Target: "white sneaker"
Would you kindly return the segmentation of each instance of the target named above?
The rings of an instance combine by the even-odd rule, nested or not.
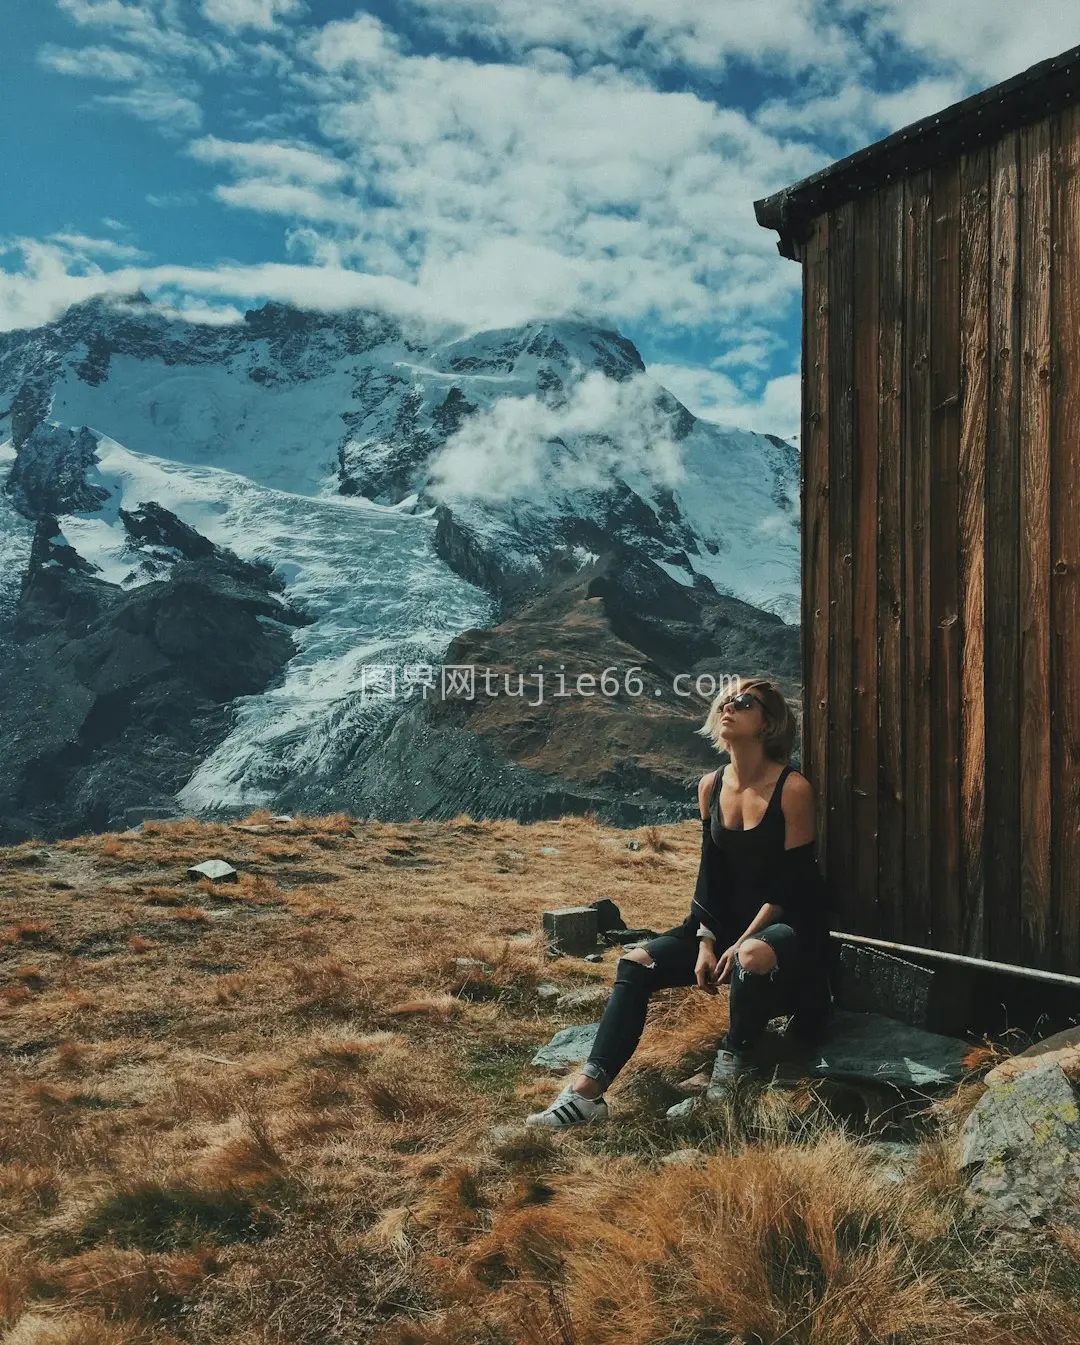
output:
[[[565,1128],[608,1118],[608,1106],[603,1096],[593,1099],[587,1098],[574,1090],[569,1082],[550,1105],[542,1111],[531,1114],[526,1118],[525,1125],[546,1126],[552,1128]]]

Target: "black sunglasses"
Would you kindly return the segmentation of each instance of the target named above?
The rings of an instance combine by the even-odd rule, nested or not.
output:
[[[737,710],[749,709],[755,701],[764,709],[768,709],[763,700],[747,691],[728,698],[720,704],[720,714],[729,706]]]

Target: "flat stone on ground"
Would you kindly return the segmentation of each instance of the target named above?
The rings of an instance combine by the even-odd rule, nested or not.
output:
[[[532,1059],[531,1064],[549,1068],[558,1069],[583,1062],[588,1058],[599,1024],[595,1023],[586,1025],[568,1027],[556,1032],[550,1042],[538,1050]]]
[[[796,1067],[804,1076],[860,1082],[883,1083],[912,1088],[938,1087],[959,1082],[964,1072],[963,1061],[971,1047],[960,1039],[929,1032],[874,1013],[860,1013],[836,1009],[827,1040],[813,1053],[801,1057]],[[786,1064],[781,1073],[788,1076],[792,1064]]]
[[[213,882],[236,882],[238,877],[237,871],[224,860],[211,859],[189,867],[187,871],[189,878],[196,879],[206,878]]]

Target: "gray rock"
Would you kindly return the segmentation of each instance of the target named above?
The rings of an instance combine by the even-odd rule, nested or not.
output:
[[[561,1009],[576,1009],[600,1007],[606,1005],[610,995],[610,990],[608,986],[600,985],[575,988],[560,994],[557,1000],[557,1007]]]
[[[600,953],[592,953],[590,954],[586,954],[583,960],[594,964],[603,962],[603,955]]]
[[[233,824],[233,829],[243,832],[253,834],[265,834],[270,832],[274,829],[268,824]]]
[[[208,879],[213,882],[236,882],[238,878],[237,870],[223,860],[211,859],[189,867],[187,871],[189,879]]]
[[[27,437],[11,469],[6,488],[17,510],[27,518],[34,519],[49,515],[96,511],[111,497],[107,488],[88,482],[87,473],[97,462],[98,439],[86,426],[72,430],[57,424],[43,422],[35,427]]]
[[[550,1068],[563,1068],[567,1066],[582,1063],[588,1058],[599,1024],[594,1023],[586,1025],[569,1027],[556,1032],[550,1043],[540,1048],[532,1059],[531,1064]]]
[[[632,851],[640,851],[642,847],[641,841],[635,838],[629,839],[626,844],[626,848]]]
[[[909,1175],[917,1159],[919,1148],[918,1144],[896,1141],[875,1141],[868,1146],[875,1158],[880,1162],[883,1176],[887,1181],[899,1182]]]
[[[286,814],[278,814],[271,817],[271,822],[287,823],[291,823],[294,819],[292,815]]]
[[[536,993],[539,998],[546,1000],[551,999],[555,999],[562,994],[561,988],[553,983],[539,983],[536,988]]]
[[[670,1119],[677,1121],[689,1117],[703,1106],[703,1099],[699,1096],[693,1096],[673,1105],[666,1110],[666,1116]]]
[[[1071,1193],[1074,1198],[1080,1178],[1080,1099],[1059,1065],[1053,1060],[1015,1078],[991,1083],[968,1118],[961,1134],[960,1170],[975,1168],[967,1195],[989,1223],[1022,1230],[1044,1220]]]
[[[541,846],[539,849],[539,853],[544,854],[557,854],[561,852],[557,847],[549,846]]]
[[[666,1165],[676,1165],[685,1164],[700,1165],[705,1162],[706,1156],[701,1150],[694,1148],[685,1148],[674,1151],[663,1156],[660,1161]]]
[[[597,918],[598,930],[602,933],[625,930],[626,926],[618,906],[615,902],[608,898],[601,898],[591,904],[597,912]]]
[[[479,959],[470,957],[459,957],[454,959],[454,964],[458,971],[464,973],[475,971],[483,973],[489,973],[493,970],[492,966]]]
[[[543,929],[553,954],[580,956],[596,948],[598,932],[596,908],[586,906],[547,910],[542,913]]]
[[[827,1042],[803,1063],[808,1076],[864,1082],[885,1083],[912,1088],[936,1087],[958,1082],[963,1074],[963,1059],[971,1047],[960,1039],[928,1032],[877,1014],[835,1010]]]
[[[535,1132],[523,1123],[508,1123],[494,1126],[490,1135],[492,1143],[497,1146],[516,1140],[535,1137]]]

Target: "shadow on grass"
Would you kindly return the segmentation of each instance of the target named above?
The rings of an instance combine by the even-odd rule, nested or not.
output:
[[[269,1237],[279,1225],[280,1217],[268,1202],[285,1194],[283,1182],[268,1183],[257,1191],[235,1188],[206,1190],[181,1184],[171,1186],[148,1181],[117,1192],[95,1208],[75,1238],[77,1250],[108,1241],[121,1248],[155,1252],[188,1249],[205,1244],[254,1243]]]

